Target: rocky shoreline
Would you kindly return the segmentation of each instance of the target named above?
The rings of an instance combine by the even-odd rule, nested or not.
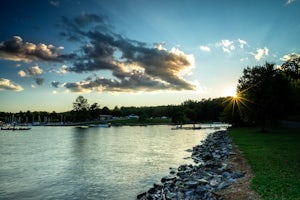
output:
[[[230,156],[234,154],[232,145],[232,141],[229,137],[227,131],[218,131],[208,135],[207,139],[200,144],[191,149],[192,156],[191,156],[195,163],[194,165],[182,165],[177,168],[170,168],[170,174],[162,178],[160,184],[155,184],[146,192],[137,195],[137,200],[196,200],[200,199],[207,200],[219,200],[223,199],[222,196],[218,195],[218,192],[226,188],[237,181],[237,179],[242,177],[245,175],[238,171],[233,171],[232,166],[226,164],[226,162]]]

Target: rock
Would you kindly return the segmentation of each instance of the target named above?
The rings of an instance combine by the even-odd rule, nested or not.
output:
[[[164,187],[163,186],[162,184],[158,184],[154,183],[153,186],[156,190],[160,190]]]
[[[190,190],[186,192],[185,191],[185,195],[186,199],[191,199],[192,196],[194,196],[194,190]]]
[[[196,181],[189,181],[186,183],[184,184],[189,188],[196,188],[198,184],[198,182]]]
[[[214,179],[210,180],[209,184],[213,187],[219,186],[217,185],[221,182],[220,178],[212,178]]]
[[[223,181],[223,182],[220,183],[217,188],[220,190],[227,188],[229,185],[229,183]]]
[[[235,179],[243,177],[245,174],[241,172],[237,171],[238,172],[233,172],[231,176],[234,180]]]
[[[174,175],[170,175],[163,177],[161,180],[162,184],[163,183],[167,181],[170,181],[176,179],[176,176]]]
[[[226,171],[222,173],[222,176],[227,179],[231,178],[231,174],[228,172]]]
[[[154,194],[156,191],[156,189],[154,188],[150,188],[148,191],[149,194]]]
[[[146,196],[147,193],[145,192],[137,195],[137,199],[140,199]]]
[[[228,136],[226,131],[219,131],[208,135],[206,140],[202,142],[202,144],[196,146],[186,151],[191,152],[192,156],[191,156],[195,163],[199,163],[199,165],[180,165],[177,169],[173,168],[170,168],[170,174],[161,179],[161,184],[154,184],[147,192],[137,195],[137,199],[141,200],[168,199],[194,199],[215,200],[220,198],[215,195],[216,191],[224,189],[244,175],[242,172],[233,172],[232,167],[222,163],[233,153],[232,146],[232,141]]]
[[[209,183],[207,180],[202,178],[203,179],[199,179],[198,182],[202,184],[206,184]]]
[[[177,193],[171,192],[167,192],[166,194],[166,198],[169,199],[173,199],[177,197]]]

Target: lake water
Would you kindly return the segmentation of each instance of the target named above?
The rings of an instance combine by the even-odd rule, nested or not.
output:
[[[34,127],[28,131],[0,131],[0,199],[99,199],[136,199],[136,195],[149,189],[154,183],[158,183],[162,177],[169,174],[169,168],[178,166],[187,163],[192,163],[192,159],[184,159],[192,155],[187,150],[198,144],[206,138],[207,134],[214,131],[209,129],[201,130],[171,130],[171,126],[158,126],[136,127],[127,126],[106,128],[96,128],[80,129],[73,127]]]

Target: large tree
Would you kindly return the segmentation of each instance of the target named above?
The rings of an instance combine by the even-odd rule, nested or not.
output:
[[[281,68],[283,72],[287,75],[290,80],[291,78],[291,81],[295,81],[297,84],[297,82],[300,78],[300,54],[299,54],[294,53],[287,55],[285,59],[286,61],[282,64]]]
[[[76,121],[86,121],[89,117],[89,105],[87,99],[86,99],[82,96],[78,96],[73,104],[73,110],[74,116]]]
[[[275,69],[274,64],[266,63],[262,66],[248,67],[244,69],[242,77],[238,81],[237,91],[239,95],[237,101],[241,102],[239,105],[241,106],[240,110],[245,119],[249,120],[261,125],[262,131],[265,131],[266,120],[270,120],[275,121],[283,117],[286,113],[290,100],[291,93],[290,92],[290,82],[284,77],[280,71]]]
[[[101,112],[100,105],[99,107],[98,103],[93,103],[90,107],[89,109],[90,113],[90,115],[92,118],[93,119],[98,119]]]

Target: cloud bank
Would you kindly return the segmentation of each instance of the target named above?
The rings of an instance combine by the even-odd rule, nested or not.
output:
[[[93,80],[77,82],[69,82],[63,85],[72,92],[89,92],[93,90],[100,91],[144,91],[167,90],[194,90],[195,86],[183,78],[186,72],[190,71],[194,63],[194,55],[188,55],[176,48],[168,50],[159,45],[154,45],[150,46],[142,42],[126,38],[119,34],[115,33],[107,27],[103,29],[89,29],[92,24],[97,27],[105,26],[103,17],[96,15],[82,15],[73,19],[63,18],[63,24],[60,26],[65,28],[62,33],[68,40],[76,42],[82,42],[81,50],[82,54],[74,63],[71,67],[66,68],[67,72],[82,73],[98,72],[106,70],[111,71],[113,78],[97,77]]]
[[[22,38],[19,36],[15,36],[10,39],[2,42],[0,44],[0,59],[7,60],[18,61],[22,61],[27,62],[43,60],[44,61],[57,61],[62,60],[63,57],[68,57],[63,55],[59,56],[59,52],[64,49],[62,48],[64,47],[56,47],[52,45],[47,45],[42,43],[38,44],[34,44],[29,42],[24,43]]]
[[[108,24],[105,16],[90,14],[82,14],[73,18],[61,17],[61,23],[57,26],[61,30],[60,35],[79,48],[74,51],[75,53],[63,54],[64,46],[56,47],[50,44],[48,45],[43,43],[37,44],[26,42],[19,36],[15,36],[10,39],[0,43],[0,59],[13,61],[32,62],[42,61],[62,63],[62,68],[48,70],[48,72],[64,75],[68,73],[85,74],[96,74],[95,78],[61,84],[67,89],[74,92],[104,91],[123,92],[167,90],[195,90],[196,86],[191,82],[188,81],[183,77],[189,74],[194,66],[194,56],[191,54],[187,54],[177,48],[173,48],[169,50],[163,47],[163,45],[149,44],[124,37],[123,35],[115,32],[111,25]],[[20,70],[17,74],[21,77],[29,76],[34,78],[37,85],[42,85],[45,80],[39,77],[44,71],[37,66],[24,70]],[[111,72],[110,76],[103,77],[98,74],[107,74],[107,70]],[[50,1],[55,6],[57,1]],[[54,84],[53,86],[59,86]]]

